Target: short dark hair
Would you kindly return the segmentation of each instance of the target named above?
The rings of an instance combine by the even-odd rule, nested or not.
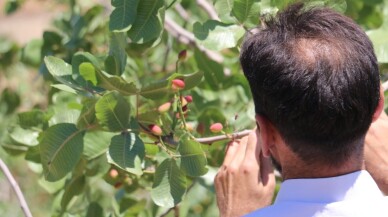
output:
[[[380,80],[377,61],[371,42],[361,28],[349,18],[330,9],[319,7],[305,7],[301,2],[290,6],[282,12],[273,17],[265,19],[257,32],[247,35],[242,47],[240,58],[241,65],[246,77],[249,82],[255,105],[256,113],[264,116],[272,122],[293,152],[306,162],[318,162],[336,166],[344,162],[355,153],[362,155],[364,139],[379,101]]]

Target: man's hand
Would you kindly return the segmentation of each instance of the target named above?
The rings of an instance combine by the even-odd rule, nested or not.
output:
[[[241,216],[260,208],[270,205],[274,196],[275,182],[272,165],[269,158],[264,158],[261,151],[261,141],[257,141],[256,131],[252,131],[249,135],[243,138],[239,141],[231,141],[228,145],[224,161],[215,179],[215,187],[216,191],[218,208],[219,208],[221,217],[230,217]]]
[[[372,124],[366,136],[365,145],[365,165],[367,170],[372,176],[378,185],[381,191],[388,195],[388,115],[383,111],[379,118],[374,122]]]

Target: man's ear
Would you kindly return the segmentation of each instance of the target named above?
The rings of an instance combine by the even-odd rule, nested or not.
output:
[[[271,140],[270,142],[271,134],[271,124],[269,120],[263,116],[258,114],[256,115],[257,129],[256,133],[257,131],[258,140],[261,140],[262,144],[262,152],[264,157],[270,157],[270,150]]]
[[[384,108],[384,90],[381,84],[380,86],[380,98],[374,114],[373,117],[372,121],[374,122],[375,121],[379,118]]]

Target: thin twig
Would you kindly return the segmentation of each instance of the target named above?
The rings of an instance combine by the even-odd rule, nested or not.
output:
[[[21,207],[23,212],[26,217],[32,217],[31,211],[30,210],[22,193],[18,184],[12,175],[7,166],[2,160],[0,157],[0,165],[1,169],[11,185],[15,192],[17,196]]]
[[[189,16],[188,12],[183,8],[181,4],[176,4],[174,8],[175,8],[175,9],[178,13],[180,16],[181,17],[186,21],[188,21],[190,17]]]
[[[220,18],[219,18],[217,13],[214,8],[208,1],[204,0],[196,0],[197,3],[199,7],[200,7],[208,14],[211,19],[215,20],[220,21]]]
[[[209,58],[219,63],[222,63],[224,59],[219,53],[209,50],[200,45],[196,44],[194,34],[188,31],[183,28],[170,18],[170,17],[166,16],[165,19],[165,23],[164,28],[174,37],[180,42],[187,45],[191,45],[195,46],[200,50],[206,54]]]
[[[195,140],[200,143],[205,144],[209,144],[209,145],[215,142],[225,140],[229,140],[238,139],[248,135],[253,131],[251,130],[243,130],[243,131],[231,134],[216,136],[204,138],[196,138]]]

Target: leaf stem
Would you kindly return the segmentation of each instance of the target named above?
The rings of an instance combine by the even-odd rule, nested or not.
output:
[[[185,130],[187,129],[186,124],[186,122],[182,108],[182,97],[183,97],[180,91],[179,93],[178,104],[178,108],[179,114],[183,124]]]
[[[32,215],[27,203],[22,192],[21,192],[20,188],[18,184],[9,170],[7,166],[0,157],[0,167],[4,174],[7,178],[12,187],[15,192],[17,196],[21,207],[25,216],[28,217],[32,217]]]
[[[177,155],[169,150],[168,149],[164,143],[164,142],[161,136],[158,137],[159,141],[158,146],[162,148],[165,152],[173,158],[175,159],[177,156]]]

